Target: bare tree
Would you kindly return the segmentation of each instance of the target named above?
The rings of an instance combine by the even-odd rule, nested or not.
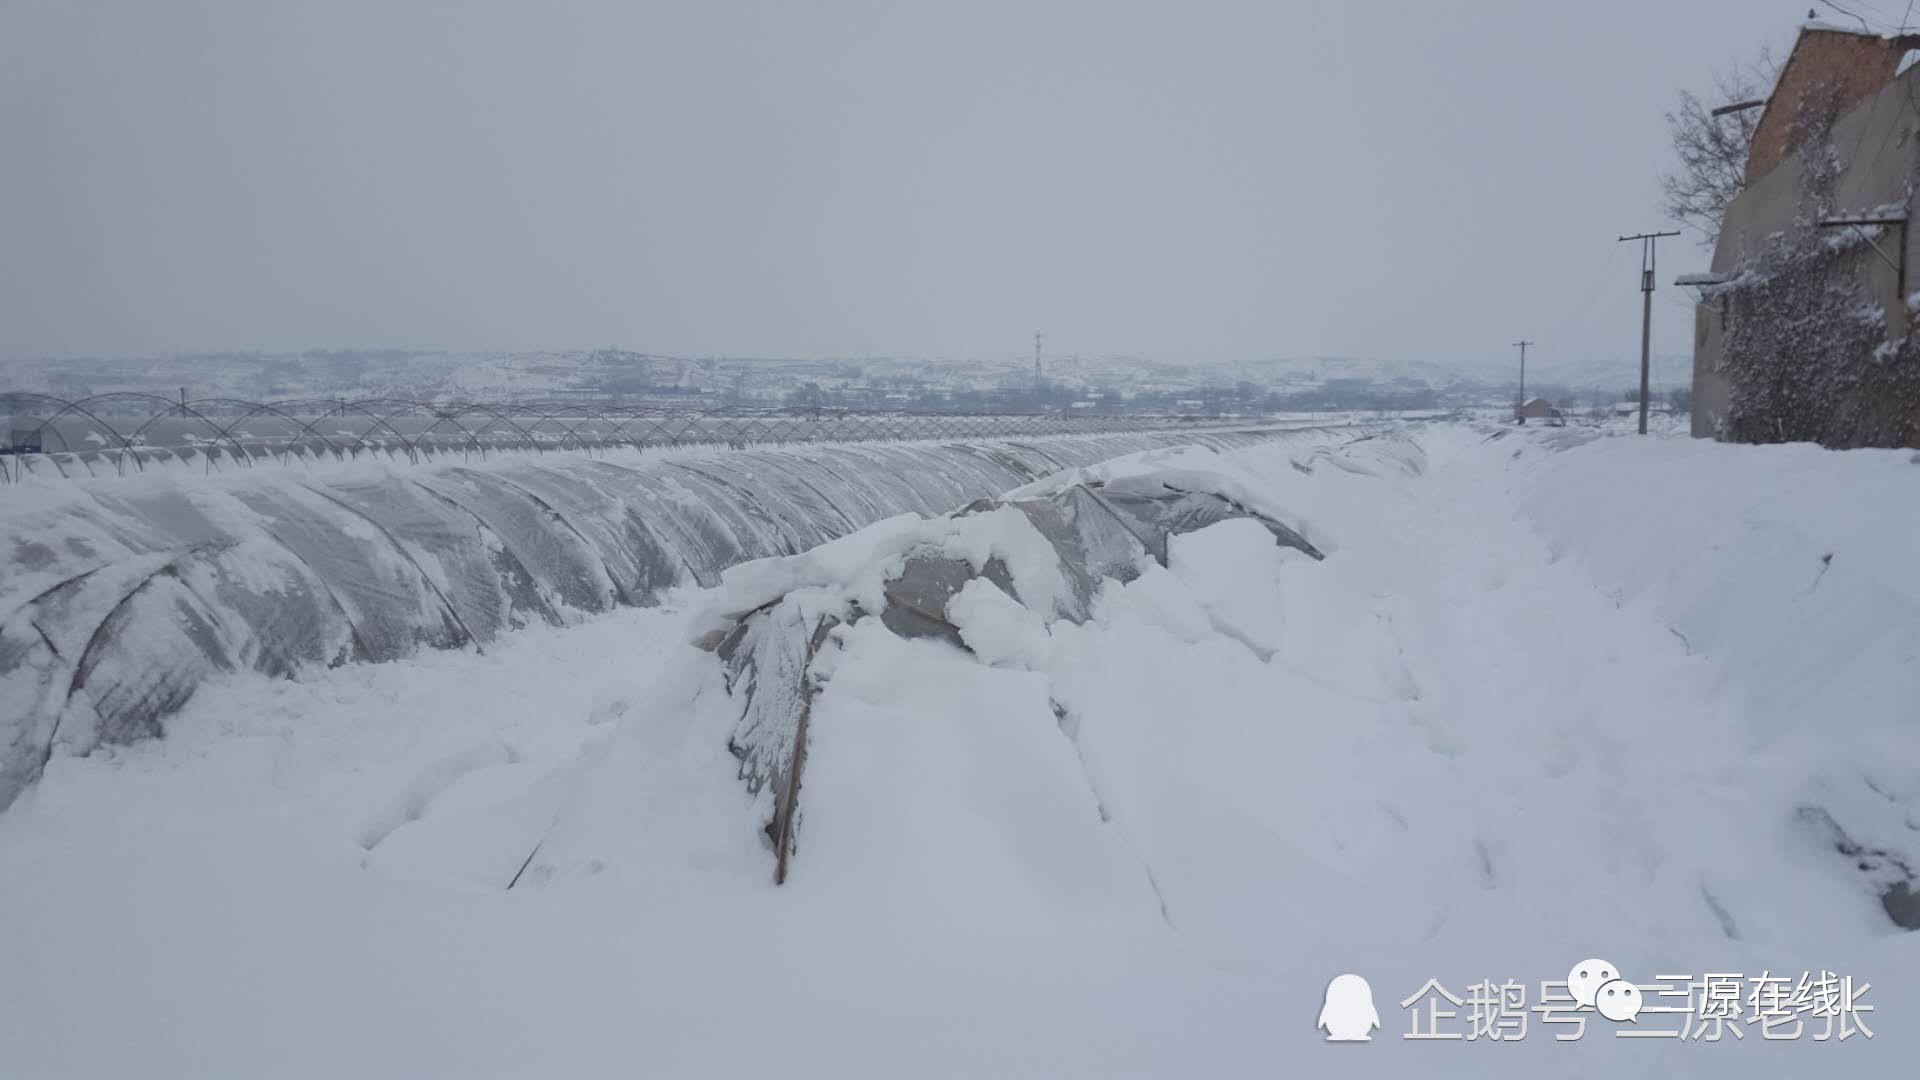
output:
[[[1758,60],[1744,68],[1716,74],[1710,100],[1683,89],[1678,107],[1665,115],[1679,165],[1660,179],[1662,209],[1672,218],[1701,232],[1704,246],[1711,246],[1717,238],[1725,208],[1745,185],[1747,152],[1763,109],[1754,107],[1714,116],[1714,108],[1762,100],[1769,94],[1780,66],[1769,50],[1763,52]]]

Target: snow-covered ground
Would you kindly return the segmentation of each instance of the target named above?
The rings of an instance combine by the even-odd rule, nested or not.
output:
[[[704,656],[686,644],[711,596],[513,634],[488,649],[317,672],[293,683],[243,677],[203,688],[158,741],[54,762],[0,825],[0,1072],[10,1076],[810,1076],[1743,1075],[1909,1076],[1920,1047],[1920,937],[1891,923],[1864,872],[1826,829],[1920,868],[1920,570],[1919,466],[1910,453],[1738,447],[1593,430],[1451,425],[1320,452],[1259,446],[1220,462],[1329,557],[1299,557],[1247,520],[1175,538],[1169,566],[1105,590],[1086,624],[1054,623],[974,593],[962,623],[979,658],[864,621],[850,628],[814,713],[800,847],[780,888],[726,741],[732,718],[702,704]],[[1407,1041],[1417,1011],[1400,1007],[1431,978],[1459,998],[1483,981],[1520,983],[1528,1007],[1584,957],[1604,957],[1636,983],[1714,973],[1852,976],[1872,1038],[1764,1040],[1756,1023],[1716,1041],[1616,1038],[1683,1022],[1651,1011],[1629,1026],[1585,1012],[1582,1038],[1530,1011],[1523,1040]],[[1315,1026],[1329,979],[1348,972],[1369,980],[1382,1025],[1369,1043],[1328,1044]],[[539,874],[506,889],[544,839]]]

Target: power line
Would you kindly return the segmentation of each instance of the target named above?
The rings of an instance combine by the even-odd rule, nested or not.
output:
[[[1864,15],[1839,5],[1831,0],[1819,0],[1823,5],[1842,15],[1860,22],[1862,29],[1870,33],[1878,33]]]

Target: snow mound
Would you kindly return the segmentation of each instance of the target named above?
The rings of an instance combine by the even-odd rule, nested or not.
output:
[[[867,659],[852,651],[859,642],[933,640],[993,664],[1018,666],[1043,656],[1050,625],[1091,620],[1104,590],[1168,567],[1173,539],[1237,525],[1223,552],[1285,546],[1315,561],[1325,557],[1292,527],[1248,504],[1273,504],[1251,475],[1241,475],[1211,450],[1130,458],[1093,469],[1076,469],[928,521],[899,516],[799,555],[744,564],[727,570],[705,631],[696,643],[713,657],[689,660],[694,667],[718,669],[723,690],[712,691],[713,678],[674,675],[678,686],[698,685],[726,700],[725,711],[739,717],[727,741],[773,850],[775,882],[785,882],[801,818],[800,793],[811,740],[810,723],[824,696],[838,703],[859,680],[837,672],[863,670]],[[1224,624],[1245,623],[1238,635],[1278,636],[1253,612],[1221,595]],[[532,859],[535,881],[554,877],[571,843],[564,836]],[[607,782],[626,788],[632,779],[615,773]],[[1183,572],[1198,549],[1182,549]]]

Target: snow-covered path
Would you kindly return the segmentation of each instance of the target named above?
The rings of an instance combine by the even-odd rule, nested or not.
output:
[[[1826,1067],[1857,1075],[1903,1075],[1920,1037],[1920,946],[1895,929],[1844,860],[1793,821],[1807,788],[1871,755],[1899,778],[1916,776],[1916,740],[1862,723],[1860,740],[1757,737],[1746,669],[1688,639],[1656,592],[1607,578],[1609,534],[1571,535],[1544,448],[1459,427],[1296,458],[1272,448],[1235,455],[1330,556],[1323,564],[1278,551],[1263,530],[1233,521],[1176,540],[1170,566],[1106,593],[1092,622],[1036,634],[1009,611],[990,666],[937,642],[898,640],[865,623],[818,704],[803,843],[790,884],[772,888],[723,740],[670,675],[698,596],[564,630],[526,631],[489,651],[319,673],[295,684],[241,679],[203,691],[160,742],[55,765],[0,825],[0,1057],[10,1075],[949,1075],[1504,1075],[1769,1075]],[[1560,1044],[1535,1013],[1522,1043],[1408,1041],[1402,999],[1433,978],[1456,994],[1485,979],[1539,986],[1598,955],[1640,983],[1679,973],[1834,970],[1872,983],[1871,1042],[1632,1040],[1591,1012],[1581,1041]],[[1608,483],[1589,497],[1617,501],[1702,453],[1681,441],[1656,448],[1566,450]],[[1313,1026],[1328,979],[1348,971],[1370,980],[1383,1025],[1370,1044],[1327,1045]],[[558,873],[530,888],[502,888],[559,814]],[[1912,685],[1897,641],[1870,687]],[[1890,459],[1855,459],[1873,483],[1904,481]]]

